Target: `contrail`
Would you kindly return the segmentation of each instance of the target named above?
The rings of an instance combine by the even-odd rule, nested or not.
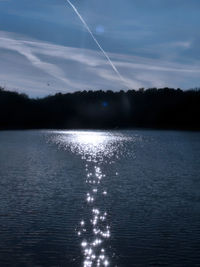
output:
[[[77,15],[89,33],[97,45],[108,61],[114,71],[120,79],[122,82],[126,84],[125,80],[124,79],[119,72],[113,63],[108,55],[101,46],[95,37],[87,24],[77,9],[70,1],[71,0],[66,0],[73,9],[74,11]]]

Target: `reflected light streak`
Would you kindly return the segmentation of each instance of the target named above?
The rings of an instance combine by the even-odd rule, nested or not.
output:
[[[118,153],[121,151],[120,147],[124,142],[121,141],[127,140],[126,136],[116,132],[84,131],[54,131],[55,135],[54,142],[65,149],[69,149],[73,153],[80,156],[86,162],[85,167],[86,173],[85,178],[85,182],[87,185],[87,190],[85,196],[85,217],[80,220],[77,232],[78,237],[80,237],[80,245],[82,250],[83,262],[83,267],[104,266],[108,266],[110,263],[107,253],[108,244],[107,243],[111,236],[111,232],[106,209],[106,201],[108,201],[107,195],[109,195],[109,191],[105,186],[106,175],[102,172],[102,164],[112,165],[114,156],[118,157]]]

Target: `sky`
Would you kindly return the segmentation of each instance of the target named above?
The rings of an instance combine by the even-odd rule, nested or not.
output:
[[[41,97],[59,92],[65,93],[80,90],[121,90],[157,87],[168,87],[188,89],[200,86],[200,0],[86,0],[71,0],[86,22],[97,40],[109,57],[123,79],[117,75],[105,57],[67,1],[61,0],[0,0],[0,85],[8,89],[25,93],[32,97]]]

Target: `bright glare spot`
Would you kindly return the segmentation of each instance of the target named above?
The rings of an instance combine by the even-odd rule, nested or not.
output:
[[[87,249],[85,250],[85,254],[90,255],[91,255],[93,251],[92,250],[90,247],[89,249]]]
[[[76,134],[75,136],[78,142],[82,144],[89,144],[96,145],[102,143],[105,139],[105,138],[101,133],[89,132],[83,132],[80,134]]]
[[[109,264],[109,263],[106,259],[104,262],[104,266],[108,266]]]
[[[92,261],[88,260],[85,260],[84,263],[84,267],[91,267],[92,265]]]
[[[83,220],[80,222],[81,226],[84,226],[85,224],[85,222]]]
[[[87,195],[87,199],[86,197],[87,201],[88,202],[93,202],[94,200],[94,199],[88,192]]]
[[[97,209],[94,209],[92,210],[94,214],[99,214],[101,212]]]
[[[102,243],[102,240],[100,239],[95,239],[93,243],[92,244],[94,247],[97,246]]]
[[[87,242],[85,241],[84,240],[81,244],[82,247],[86,247],[87,246]]]

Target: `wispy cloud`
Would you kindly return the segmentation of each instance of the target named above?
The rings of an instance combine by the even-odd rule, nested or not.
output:
[[[178,42],[173,42],[169,44],[170,46],[174,47],[178,47],[182,48],[187,49],[191,47],[192,43],[191,41],[176,41]]]
[[[65,83],[70,85],[72,83],[65,76],[63,71],[58,67],[54,64],[49,63],[41,60],[36,54],[34,54],[33,50],[29,44],[28,46],[28,42],[22,40],[18,40],[4,37],[0,37],[0,48],[2,48],[12,50],[17,52],[25,57],[34,67],[38,68],[52,76],[60,80]],[[35,45],[37,44],[36,42]]]
[[[70,47],[28,39],[27,37],[5,32],[0,32],[0,59],[4,67],[0,73],[0,82],[5,83],[10,88],[17,87],[33,96],[45,95],[59,91],[71,91],[87,89],[109,89],[118,90],[125,87],[99,51]],[[195,64],[180,64],[169,60],[153,59],[145,57],[132,56],[121,54],[109,53],[109,56],[125,78],[129,88],[133,88],[159,86],[169,86],[186,88],[196,86],[200,83],[200,62],[195,62]],[[175,43],[172,45],[181,46],[187,48],[191,43]],[[50,83],[50,87],[46,85]]]

